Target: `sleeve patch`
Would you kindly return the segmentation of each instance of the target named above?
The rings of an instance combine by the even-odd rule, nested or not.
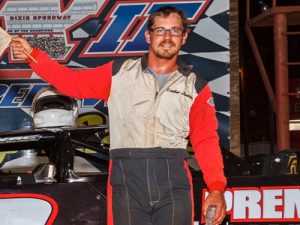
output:
[[[214,99],[212,97],[208,99],[207,102],[210,106],[214,107],[215,105],[214,103]]]

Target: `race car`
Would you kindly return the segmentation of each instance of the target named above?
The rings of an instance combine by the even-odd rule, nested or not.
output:
[[[94,127],[86,127],[51,129],[40,129],[21,131],[16,131],[2,132],[0,135],[0,148],[2,152],[12,152],[19,153],[18,157],[9,161],[1,167],[0,180],[0,204],[1,224],[6,225],[29,224],[27,225],[58,224],[106,224],[106,199],[105,192],[107,180],[108,150],[102,147],[101,142],[85,141],[108,128],[105,126],[98,126]],[[90,149],[97,153],[83,153],[85,148]]]

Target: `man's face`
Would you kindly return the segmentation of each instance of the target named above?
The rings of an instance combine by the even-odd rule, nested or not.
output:
[[[147,30],[145,33],[146,41],[150,45],[149,52],[151,52],[159,58],[170,59],[177,55],[182,45],[185,44],[187,37],[187,33],[184,33],[178,36],[171,35],[170,29],[178,29],[176,28],[182,29],[182,24],[181,19],[179,15],[172,12],[168,17],[159,16],[155,17],[152,29],[151,31]],[[164,35],[158,36],[156,35],[154,30],[158,28],[163,28],[167,29]]]

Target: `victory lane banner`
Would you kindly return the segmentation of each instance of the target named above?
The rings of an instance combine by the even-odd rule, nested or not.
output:
[[[106,186],[107,176],[103,175],[100,182],[90,183],[74,183],[46,184],[25,184],[20,186],[12,185],[6,185],[0,188],[0,204],[3,225],[12,225],[15,218],[18,221],[23,214],[16,214],[13,218],[9,216],[17,209],[22,209],[25,203],[31,204],[35,207],[43,206],[42,211],[36,210],[28,213],[23,219],[34,221],[38,224],[56,225],[85,224],[106,225]],[[300,225],[300,175],[279,175],[277,176],[260,176],[234,177],[228,178],[228,187],[225,193],[225,197],[227,206],[227,215],[222,225],[280,225]],[[195,225],[203,224],[204,220],[201,216],[201,204],[204,200],[207,194],[207,190],[199,173],[193,173],[194,183],[194,190],[200,190],[194,192],[195,212]],[[14,203],[7,207],[1,206],[9,201]],[[10,223],[5,224],[3,218],[10,218]]]
[[[256,225],[260,224],[264,225],[276,225],[280,224],[293,225],[300,225],[300,175],[278,175],[276,176],[262,176],[228,177],[228,185],[225,193],[225,197],[227,208],[227,215],[223,223],[225,225],[235,224]],[[201,205],[197,200],[198,199],[204,200],[207,195],[207,189],[206,189],[202,179],[194,178],[194,190],[202,190],[201,194],[195,192],[195,205],[195,216],[200,215]],[[203,218],[199,218],[199,222],[204,223]]]
[[[218,131],[222,147],[229,150],[230,146],[230,117],[229,44],[229,0],[214,0],[172,1],[150,0],[146,1],[108,0],[51,0],[37,1],[23,0],[17,1],[3,0],[0,4],[0,26],[13,37],[18,36],[26,38],[32,45],[45,51],[54,59],[64,65],[74,69],[94,68],[116,58],[125,57],[141,56],[147,52],[148,48],[144,35],[148,15],[161,6],[170,5],[180,8],[186,12],[190,25],[189,37],[180,54],[188,64],[192,65],[195,72],[203,77],[208,81],[214,97],[219,125]],[[30,69],[25,61],[15,59],[8,47],[0,56],[0,113],[7,115],[6,119],[0,118],[0,130],[4,131],[18,129],[23,129],[23,120],[30,120],[29,110],[33,97],[42,87],[43,81]],[[98,111],[107,115],[107,108],[105,102],[90,99],[86,99],[80,104],[79,113],[90,111]]]

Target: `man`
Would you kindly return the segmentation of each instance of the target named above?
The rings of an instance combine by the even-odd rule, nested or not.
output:
[[[178,55],[180,48],[187,40],[187,20],[182,11],[166,5],[150,15],[145,34],[146,41],[150,45],[148,54],[141,58],[124,60],[116,60],[92,69],[74,71],[60,65],[55,61],[50,60],[46,54],[39,50],[31,47],[27,41],[21,38],[15,38],[11,44],[15,57],[27,60],[34,71],[64,94],[79,98],[95,98],[107,101],[109,110],[111,146],[110,154],[111,160],[108,187],[108,225],[193,225],[193,200],[191,178],[186,161],[189,156],[186,150],[188,136],[193,146],[196,158],[204,175],[204,179],[209,189],[209,194],[203,205],[204,213],[209,205],[217,205],[217,211],[213,223],[220,224],[225,216],[225,207],[224,192],[226,181],[223,171],[223,163],[218,142],[217,123],[211,92],[206,82],[199,76],[194,73],[191,68],[181,61]],[[38,63],[34,62],[24,54],[25,49]]]

